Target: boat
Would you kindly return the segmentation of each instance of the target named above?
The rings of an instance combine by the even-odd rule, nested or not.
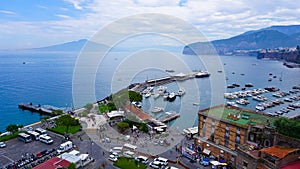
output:
[[[162,112],[164,109],[160,107],[154,107],[154,109],[150,112],[157,113]]]
[[[241,105],[245,105],[249,104],[249,101],[245,99],[242,99],[238,100],[235,102]]]
[[[157,90],[159,94],[162,94],[166,92],[167,88],[168,87],[163,86],[159,86]]]
[[[178,96],[181,96],[185,94],[185,89],[184,88],[180,88],[177,93]]]
[[[254,108],[256,108],[256,110],[262,111],[266,109],[262,106],[258,105]]]
[[[199,103],[194,103],[196,102],[192,103],[192,105],[197,106],[199,106]]]
[[[143,96],[145,96],[145,98],[149,98],[151,95],[151,93],[147,93]]]
[[[227,106],[230,106],[239,107],[235,102],[227,102]]]
[[[236,87],[232,85],[228,85],[227,88],[234,88]]]
[[[172,69],[166,69],[165,71],[169,73],[171,73],[176,72]]]
[[[293,100],[289,98],[284,98],[284,101],[289,102],[293,102]]]
[[[272,81],[272,77],[269,77],[268,81]]]
[[[200,72],[199,72],[195,74],[195,78],[200,78],[209,77],[210,75],[210,73],[206,71],[202,71]]]
[[[232,86],[236,87],[240,87],[240,85],[236,83],[233,83]]]
[[[176,98],[176,94],[173,92],[172,92],[168,95],[167,100],[170,101],[174,101]]]
[[[261,95],[256,95],[258,96],[254,96],[252,97],[253,99],[254,100],[262,102],[267,100],[267,98],[266,97]]]
[[[155,98],[153,99],[157,99],[160,95],[159,93],[155,93],[153,97]]]
[[[252,87],[255,86],[251,83],[247,83],[246,82],[245,87]]]

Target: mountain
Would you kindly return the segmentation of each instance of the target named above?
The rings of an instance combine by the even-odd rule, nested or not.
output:
[[[31,49],[31,50],[44,51],[65,51],[63,52],[69,51],[78,52],[87,44],[89,45],[87,46],[89,50],[94,51],[105,49],[106,49],[109,47],[103,44],[100,44],[95,42],[89,41],[86,39],[81,39],[81,40],[69,42],[61,44],[54,45],[45,47]]]
[[[295,47],[300,44],[300,25],[293,25],[289,26],[273,26],[265,28],[259,30],[255,30],[249,31],[239,35],[226,39],[217,40],[210,42],[213,46],[219,54],[224,54],[231,53],[237,50],[251,50],[266,49],[270,49],[282,47]],[[197,42],[184,47],[183,54],[195,54],[195,52],[200,54],[207,53],[205,49],[209,43],[209,42]]]

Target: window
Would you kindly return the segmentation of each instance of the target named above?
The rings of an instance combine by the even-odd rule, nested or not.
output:
[[[229,125],[230,124],[226,123],[226,130],[229,130]]]
[[[227,140],[225,140],[225,146],[228,147],[229,141]]]
[[[229,139],[229,131],[226,131],[225,134],[225,139]]]
[[[237,127],[237,134],[240,134],[240,127]]]
[[[243,167],[248,167],[248,163],[247,162],[243,161]]]
[[[238,135],[237,134],[235,142],[239,144],[240,144],[240,136]]]

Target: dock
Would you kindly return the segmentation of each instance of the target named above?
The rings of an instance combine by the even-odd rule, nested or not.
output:
[[[26,104],[22,103],[18,105],[19,109],[26,110],[33,112],[36,112],[45,114],[52,115],[52,111],[57,110],[62,110],[62,109],[52,106],[47,105],[41,106],[40,104],[36,105],[34,105],[31,103]]]
[[[195,78],[205,78],[209,77],[210,74],[207,72],[193,72],[191,73],[186,73],[188,74],[180,73],[175,75],[163,77],[152,79],[146,80],[145,82],[132,85],[130,88],[130,90],[132,90],[136,92],[140,93],[145,89],[148,87],[153,86],[158,86],[170,83],[177,81],[183,81]],[[201,76],[198,75],[201,74]]]
[[[159,121],[164,122],[162,123],[166,123],[175,119],[181,116],[180,115],[179,113],[173,113],[168,115],[167,115],[159,119]]]

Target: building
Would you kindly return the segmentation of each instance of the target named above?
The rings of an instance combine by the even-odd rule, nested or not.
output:
[[[261,113],[251,110],[228,106],[223,105],[219,105],[214,107],[198,111],[199,124],[198,122],[198,136],[196,137],[195,144],[200,144],[202,150],[202,154],[206,156],[220,160],[224,160],[231,164],[231,165],[235,166],[236,162],[237,154],[236,150],[239,145],[247,144],[251,144],[255,147],[267,147],[273,145],[272,138],[272,133],[276,131],[272,127],[275,117]],[[259,133],[266,131],[270,135],[267,137],[262,137]]]
[[[34,167],[33,169],[52,169],[67,168],[69,166],[70,162],[66,160],[58,158],[59,157],[54,157]]]
[[[286,169],[295,167],[296,166],[300,166],[300,158],[299,160],[300,153],[300,149],[296,148],[292,148],[283,146],[278,146],[278,145],[260,149],[261,150],[255,150],[250,147],[251,146],[242,145],[244,146],[240,146],[237,150],[238,157],[237,158],[237,168],[246,169],[273,169],[286,168]]]

